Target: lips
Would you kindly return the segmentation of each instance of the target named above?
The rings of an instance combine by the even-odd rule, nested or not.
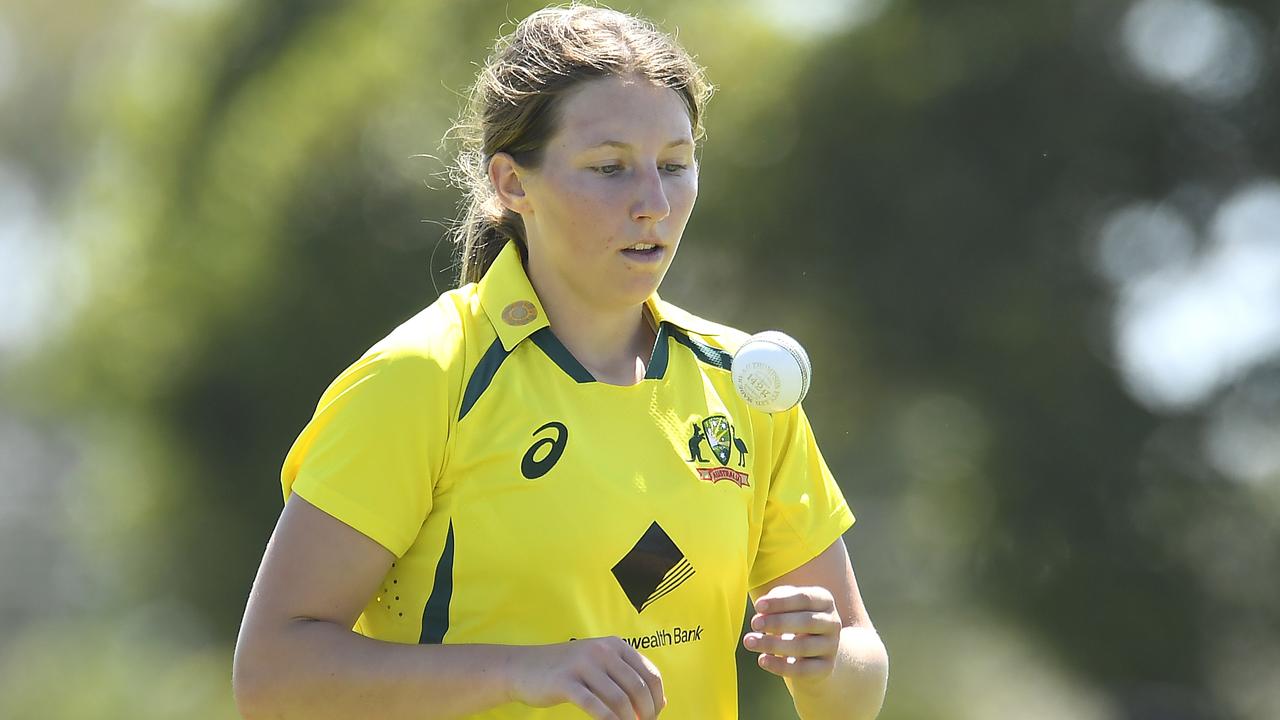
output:
[[[650,250],[655,246],[661,248],[664,244],[655,239],[650,239],[648,240],[642,240],[622,249],[627,250],[635,250],[639,251]]]
[[[652,262],[661,258],[665,250],[664,246],[660,244],[646,243],[638,243],[621,250],[622,254],[630,259],[641,262]]]

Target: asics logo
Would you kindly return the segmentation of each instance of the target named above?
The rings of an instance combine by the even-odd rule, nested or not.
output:
[[[555,466],[562,456],[567,444],[568,434],[567,427],[562,423],[555,421],[550,421],[534,431],[533,436],[537,437],[546,430],[553,433],[541,438],[528,448],[521,461],[521,473],[527,479],[532,480],[541,478]]]

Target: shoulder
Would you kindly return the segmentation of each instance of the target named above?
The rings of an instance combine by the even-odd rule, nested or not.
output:
[[[441,294],[438,299],[401,323],[367,349],[347,368],[330,389],[349,388],[376,378],[378,385],[423,388],[449,388],[456,385],[466,366],[468,326],[474,325],[470,306],[471,285]]]
[[[446,366],[463,359],[466,349],[466,338],[472,332],[478,303],[475,299],[474,284],[442,294],[431,304],[403,322],[367,350],[363,358],[380,362],[397,361],[427,361]]]
[[[441,413],[450,414],[459,404],[467,360],[468,324],[468,295],[465,288],[443,294],[434,302],[400,324],[362,353],[334,378],[322,394],[316,412],[321,424],[344,422],[384,428],[389,424],[413,428],[425,418],[439,417]]]

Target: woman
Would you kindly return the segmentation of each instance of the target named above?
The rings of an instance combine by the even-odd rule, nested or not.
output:
[[[286,501],[249,600],[236,652],[234,682],[237,701],[245,717],[361,718],[544,717],[652,718],[662,711],[682,719],[736,716],[735,656],[743,602],[752,596],[757,614],[742,641],[765,669],[785,678],[802,717],[875,717],[883,698],[888,659],[862,605],[841,535],[854,522],[798,408],[771,416],[751,409],[734,392],[728,367],[743,333],[695,317],[660,300],[655,292],[675,253],[697,194],[696,142],[709,89],[689,55],[648,24],[612,10],[575,6],[539,11],[503,39],[475,85],[459,175],[470,180],[471,202],[463,222],[462,284],[387,336],[333,382],[286,459],[282,476]]]

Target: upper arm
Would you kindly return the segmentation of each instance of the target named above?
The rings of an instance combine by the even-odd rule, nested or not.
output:
[[[249,597],[233,658],[233,686],[238,706],[244,714],[266,688],[278,680],[277,669],[294,665],[289,632],[304,622],[328,622],[348,632],[395,559],[390,551],[294,494],[289,498],[269,541]]]
[[[793,586],[798,587],[819,586],[830,590],[844,627],[873,627],[863,603],[845,544],[841,538],[837,538],[826,550],[799,567],[750,591],[753,602],[777,586]]]
[[[268,544],[250,595],[241,632],[241,644],[251,640],[254,635],[299,619],[326,621],[350,629],[397,558],[386,548],[294,494],[288,500]]]

